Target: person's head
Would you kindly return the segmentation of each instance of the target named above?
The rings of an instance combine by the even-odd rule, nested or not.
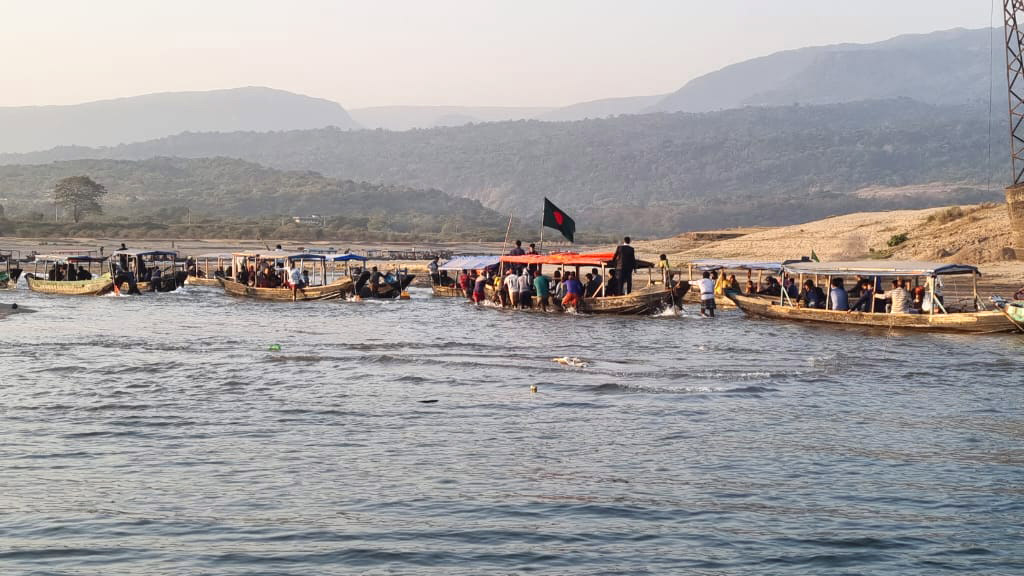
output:
[[[597,268],[592,268],[591,274],[595,276],[599,275],[597,274],[599,273]]]
[[[731,274],[727,279],[730,283],[736,282],[737,280],[735,274]]]
[[[667,255],[663,253],[664,254],[660,254],[659,259],[665,261],[663,260],[667,260]]]
[[[869,280],[866,279],[861,281],[861,285],[864,290],[872,290],[873,288],[873,284],[874,283]]]
[[[704,271],[702,274],[702,278],[707,279],[709,279],[711,275],[709,271]]]
[[[608,272],[610,277],[613,278],[617,277],[616,276],[616,272],[615,269],[610,269]]]
[[[516,247],[521,247],[522,245],[522,241],[517,239],[515,242]]]
[[[901,280],[897,278],[892,280],[892,286],[893,288],[897,288],[901,287]]]
[[[585,276],[589,283],[589,281],[593,280],[593,276],[591,273],[587,273]]]
[[[119,249],[122,250],[126,250],[126,244],[122,242]]]
[[[303,277],[308,277],[309,273],[308,270],[303,269],[301,273]]]
[[[628,236],[625,236],[623,242],[624,240],[624,244],[630,244],[631,240],[632,239]]]
[[[561,272],[558,270],[556,270],[553,275],[554,278],[557,279],[561,278]]]
[[[812,279],[808,279],[803,283],[804,287],[810,289],[814,287],[814,283]]]
[[[531,249],[535,249],[535,243],[530,243],[529,246]]]
[[[282,245],[280,244],[276,244],[275,249],[280,250],[282,249]]]
[[[842,279],[838,278],[833,278],[831,282],[831,286],[835,288],[843,287],[842,286]]]
[[[377,266],[373,266],[372,268],[372,272],[378,272],[378,268]]]
[[[439,261],[439,257],[434,255],[433,260],[435,263]]]

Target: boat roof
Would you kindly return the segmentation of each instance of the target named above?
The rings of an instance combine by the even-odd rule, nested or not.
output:
[[[477,255],[475,256],[457,256],[445,262],[437,268],[441,270],[479,270],[498,265],[500,258],[498,255]]]
[[[787,272],[794,274],[845,275],[880,276],[930,276],[964,274],[981,274],[976,267],[968,265],[921,261],[906,261],[867,260],[863,261],[831,262],[795,262],[784,264],[783,269]]]
[[[193,256],[194,259],[230,259],[233,255],[229,253],[208,253],[204,254]]]
[[[54,254],[47,255],[35,255],[35,262],[73,263],[78,263],[101,262],[107,260],[107,256],[76,255]]]
[[[116,250],[110,255],[115,256],[123,255],[131,257],[154,256],[166,256],[176,258],[178,254],[176,251],[156,250]]]
[[[783,265],[778,262],[760,261],[740,259],[723,259],[708,258],[692,260],[690,264],[701,270],[712,270],[731,269],[748,270],[769,271],[777,273],[781,272]]]
[[[327,260],[337,262],[350,261],[354,260],[364,262],[365,262],[369,259],[366,257],[351,253],[346,253],[342,254],[330,254],[326,255]]]
[[[575,266],[606,266],[614,261],[614,252],[595,252],[591,253],[557,253],[514,256],[506,255],[500,257],[500,262],[522,264],[545,264]],[[648,261],[636,260],[636,268],[648,268],[654,266]]]
[[[299,252],[267,251],[259,251],[252,250],[233,253],[232,256],[236,257],[255,258],[270,260],[288,259],[295,260],[316,260],[321,261],[327,259],[327,255],[305,252]]]

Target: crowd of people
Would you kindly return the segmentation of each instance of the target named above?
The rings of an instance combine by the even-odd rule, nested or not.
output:
[[[47,279],[53,281],[76,281],[91,280],[94,276],[81,265],[77,266],[71,263],[57,263],[48,270],[47,275]]]
[[[247,264],[240,265],[236,281],[251,287],[266,288],[286,288],[294,290],[300,290],[310,286],[309,271],[297,265],[289,258],[282,269],[278,270],[273,260],[264,260],[260,262],[258,267],[254,259]]]

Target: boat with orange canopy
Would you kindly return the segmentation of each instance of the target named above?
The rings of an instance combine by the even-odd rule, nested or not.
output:
[[[648,269],[648,280],[646,285],[633,291],[627,295],[606,295],[606,286],[603,282],[597,296],[583,298],[579,311],[584,313],[638,315],[652,314],[670,305],[681,303],[682,298],[689,289],[689,284],[684,281],[671,288],[655,282],[653,274],[654,265],[648,261],[637,260],[637,269]],[[519,265],[534,266],[542,273],[546,265],[560,270],[564,278],[565,271],[573,271],[578,277],[583,267],[599,268],[603,278],[608,278],[608,269],[614,269],[614,252],[595,252],[591,253],[562,253],[515,255],[502,256],[499,261],[503,265]],[[531,307],[537,306],[535,297]]]

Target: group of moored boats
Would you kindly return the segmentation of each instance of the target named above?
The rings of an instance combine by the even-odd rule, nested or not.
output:
[[[574,307],[578,313],[646,315],[700,301],[699,291],[690,289],[705,271],[723,279],[728,272],[746,274],[749,285],[758,290],[743,290],[716,281],[715,299],[719,307],[736,307],[751,316],[781,320],[907,329],[972,333],[1024,332],[1024,294],[1017,293],[1012,300],[993,297],[988,305],[977,292],[978,268],[969,265],[923,262],[896,262],[881,260],[824,263],[805,261],[770,262],[729,259],[706,259],[689,262],[685,271],[658,270],[649,262],[637,261],[637,270],[647,270],[646,283],[624,294],[608,293],[604,286],[583,296]],[[103,257],[90,252],[58,253],[36,256],[25,263],[12,252],[0,252],[0,288],[13,288],[21,275],[32,292],[61,295],[101,295],[113,292],[129,294],[172,291],[185,284],[222,288],[227,295],[275,301],[309,301],[351,298],[405,298],[414,276],[402,270],[386,272],[366,268],[367,258],[352,253],[330,254],[276,250],[205,254],[184,259],[173,251],[124,249]],[[463,273],[501,278],[505,268],[529,269],[537,276],[553,271],[564,279],[570,271],[578,277],[583,269],[598,269],[594,276],[608,278],[615,261],[613,252],[486,256],[457,256],[431,270],[433,296],[472,299],[472,294],[455,277]],[[802,284],[812,278],[815,285],[831,286],[834,279],[871,278],[876,284],[899,277],[930,303],[909,313],[889,313],[882,304],[868,312],[838,309],[830,303],[821,308],[803,305],[787,288],[789,283]],[[503,304],[501,282],[485,282],[485,300]],[[542,310],[541,297],[534,293],[528,302],[520,302],[516,310]],[[950,288],[963,288],[966,280],[967,294],[954,294]],[[551,310],[563,310],[555,301]],[[882,303],[882,290],[875,297]]]
[[[897,262],[882,260],[825,263],[806,261],[773,262],[731,259],[702,259],[688,263],[686,272],[663,270],[660,280],[649,275],[647,286],[623,296],[594,295],[582,299],[580,311],[593,313],[648,314],[668,306],[699,303],[700,291],[689,289],[697,280],[693,275],[705,273],[724,279],[728,271],[746,273],[749,285],[756,289],[745,291],[716,281],[715,301],[719,307],[737,308],[750,316],[781,320],[935,331],[975,333],[1024,332],[1024,294],[1018,293],[1013,301],[994,297],[989,307],[978,294],[977,280],[981,273],[975,266],[927,262]],[[879,287],[886,280],[900,279],[921,294],[925,305],[906,313],[890,313],[881,289],[869,312],[839,309],[825,297],[823,308],[805,306],[779,281],[763,282],[777,276],[802,287],[808,278],[816,285],[833,286],[833,279],[870,278]],[[470,297],[450,273],[490,271],[499,276],[504,266],[535,265],[541,274],[545,265],[555,267],[563,278],[567,269],[579,275],[581,267],[600,267],[601,276],[607,278],[607,267],[612,264],[612,253],[560,254],[528,256],[492,256],[458,257],[439,266],[433,289],[434,295],[441,297]],[[966,297],[953,293],[957,279],[966,279],[969,290]],[[487,298],[497,303],[501,300],[496,288],[488,286]],[[638,262],[638,268],[652,268],[648,262]],[[536,295],[529,308],[537,309]]]
[[[366,257],[353,254],[323,254],[308,252],[286,252],[282,250],[251,251],[222,254],[206,254],[183,260],[175,250],[116,250],[108,256],[99,256],[91,251],[57,253],[36,256],[23,264],[11,254],[0,253],[0,263],[6,271],[0,278],[0,288],[14,287],[20,276],[24,276],[27,287],[33,292],[60,295],[100,296],[113,292],[128,294],[172,291],[186,284],[220,287],[229,295],[276,301],[306,301],[336,299],[351,297],[392,299],[400,297],[415,277],[401,269],[388,273],[365,269]],[[291,282],[291,270],[298,271],[299,282]],[[33,271],[25,272],[22,265],[31,267]]]

